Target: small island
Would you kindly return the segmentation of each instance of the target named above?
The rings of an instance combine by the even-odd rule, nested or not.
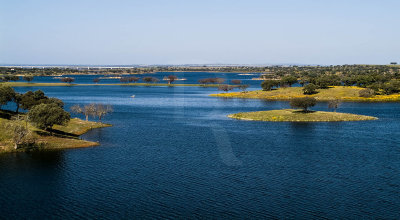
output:
[[[376,120],[379,118],[374,117],[354,114],[333,112],[317,111],[312,111],[304,112],[303,110],[289,109],[284,109],[282,110],[259,111],[255,112],[247,112],[239,113],[228,115],[228,117],[236,119],[245,120],[267,121],[284,122],[327,122],[350,121]]]

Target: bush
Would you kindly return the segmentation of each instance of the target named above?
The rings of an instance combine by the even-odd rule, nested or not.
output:
[[[359,97],[363,97],[367,98],[371,97],[375,95],[375,91],[373,89],[367,88],[368,89],[363,89],[359,91]]]
[[[306,112],[309,110],[307,109],[316,105],[317,101],[315,98],[311,97],[303,97],[301,98],[294,98],[290,100],[290,106],[293,108],[301,108]]]
[[[307,84],[303,89],[303,93],[307,95],[309,95],[317,93],[316,89],[318,88],[315,84],[311,83]]]

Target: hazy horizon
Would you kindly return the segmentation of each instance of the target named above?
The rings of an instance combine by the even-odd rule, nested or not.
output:
[[[283,65],[287,64],[306,65],[382,64],[400,61],[400,42],[400,31],[396,27],[400,17],[397,12],[400,2],[392,0],[380,1],[344,1],[326,2],[285,0],[277,2],[256,0],[250,1],[183,1],[179,0],[165,1],[158,0],[142,1],[65,1],[33,0],[10,1],[0,0],[0,64],[27,65],[196,65],[212,64],[263,65]]]

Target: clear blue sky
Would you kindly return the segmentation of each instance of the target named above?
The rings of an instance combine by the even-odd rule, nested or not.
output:
[[[400,62],[400,1],[396,0],[275,0],[134,0],[108,0],[0,0],[0,64],[164,64],[201,64],[205,63],[248,64],[275,64],[286,63],[319,64],[384,64],[394,61]]]

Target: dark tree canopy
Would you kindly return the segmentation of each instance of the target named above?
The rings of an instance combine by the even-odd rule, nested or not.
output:
[[[293,84],[297,83],[297,78],[294,76],[285,76],[280,80],[280,84],[284,86],[289,86],[290,88]]]
[[[290,106],[293,108],[301,108],[305,111],[307,112],[309,110],[307,109],[316,105],[317,101],[315,98],[311,97],[302,97],[300,98],[294,98],[290,100]]]
[[[242,82],[242,81],[237,79],[233,79],[232,81],[231,79],[231,83],[237,85],[241,84]]]
[[[40,104],[35,106],[29,111],[28,116],[29,120],[33,123],[39,128],[47,130],[51,129],[54,125],[63,125],[70,121],[70,114],[62,109],[61,107],[56,104],[52,103],[53,104]]]
[[[70,77],[66,77],[59,80],[62,82],[71,83],[75,81],[75,78]]]
[[[28,81],[26,82],[31,82],[34,78],[34,77],[29,75],[25,75],[24,77],[23,75],[23,80]]]
[[[219,87],[218,85],[218,90],[221,90],[227,92],[233,89],[234,87],[235,86],[227,85],[220,85]]]
[[[312,83],[307,84],[305,87],[304,85],[303,92],[304,94],[309,95],[317,93],[317,91],[316,91],[318,87],[314,84]]]
[[[49,98],[46,96],[45,95],[43,91],[39,90],[35,91],[36,92],[29,91],[22,95],[21,94],[20,101],[21,107],[26,110],[28,110],[32,108],[33,106],[41,104],[49,104],[53,103],[57,105],[62,108],[64,105],[64,104],[60,99],[54,98]]]
[[[264,91],[268,91],[273,90],[271,89],[275,86],[278,86],[279,85],[279,81],[273,80],[266,80],[262,82],[261,85],[261,86]]]
[[[15,96],[15,92],[13,88],[9,86],[4,86],[0,85],[0,108],[2,105],[6,105],[8,102],[12,101]]]

